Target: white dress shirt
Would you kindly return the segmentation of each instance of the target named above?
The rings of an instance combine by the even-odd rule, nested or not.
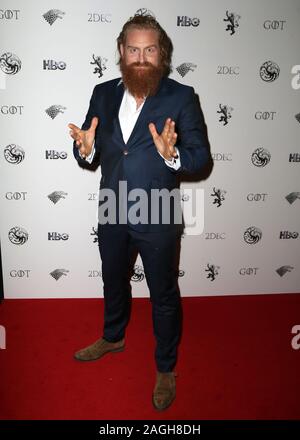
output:
[[[125,89],[118,115],[123,138],[125,145],[127,143],[139,116],[144,105],[145,101],[137,108],[136,99],[131,95],[127,89]],[[179,169],[181,165],[180,160],[179,150],[175,147],[176,152],[178,157],[170,160],[166,160],[157,149],[158,154],[162,157],[166,164],[168,166],[175,170]],[[95,153],[95,149],[93,144],[93,148],[89,156],[86,157],[86,159],[90,164],[92,161]]]

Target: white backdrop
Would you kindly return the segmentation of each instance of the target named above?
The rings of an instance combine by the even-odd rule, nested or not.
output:
[[[0,1],[0,92],[1,240],[5,298],[86,297],[102,297],[102,285],[100,259],[92,228],[96,226],[97,196],[101,169],[94,172],[81,170],[73,157],[67,124],[73,122],[79,125],[83,122],[93,88],[96,84],[119,76],[117,61],[116,39],[124,22],[132,15],[150,10],[169,34],[174,44],[173,69],[172,78],[194,87],[199,96],[208,129],[214,165],[210,178],[196,184],[205,191],[205,229],[202,235],[182,237],[179,284],[182,296],[217,295],[256,293],[299,292],[300,170],[300,61],[299,52],[300,30],[300,0],[227,0],[212,0],[118,1],[32,0],[22,1]],[[132,283],[134,297],[148,296],[142,265],[138,258]],[[98,72],[94,74],[93,56],[102,58]],[[224,120],[220,121],[220,108],[226,107]],[[233,21],[223,21],[233,14]]]

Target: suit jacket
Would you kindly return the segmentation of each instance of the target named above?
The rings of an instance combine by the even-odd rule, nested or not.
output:
[[[147,98],[132,132],[126,145],[123,139],[118,114],[124,92],[123,82],[118,78],[98,85],[94,88],[86,118],[82,126],[83,130],[89,128],[93,117],[97,116],[99,120],[95,138],[95,155],[91,166],[79,156],[78,150],[74,144],[74,155],[80,166],[94,168],[100,164],[101,168],[100,194],[103,189],[112,189],[116,195],[116,203],[119,204],[119,181],[125,181],[128,193],[132,190],[143,189],[148,196],[148,213],[146,222],[134,224],[130,221],[131,226],[140,231],[158,231],[174,227],[173,213],[168,224],[164,224],[161,211],[157,220],[151,222],[151,213],[154,209],[150,205],[150,194],[152,189],[160,190],[164,188],[171,190],[178,186],[177,176],[182,173],[198,173],[207,162],[209,157],[208,144],[203,116],[193,88],[179,83],[169,78],[162,78],[156,95]],[[180,153],[181,168],[176,171],[167,166],[155,147],[148,125],[152,121],[155,125],[159,134],[162,130],[165,122],[168,117],[175,121],[175,129],[178,135],[176,145]],[[131,209],[136,202],[127,200],[127,211]],[[118,213],[115,221],[120,222]]]

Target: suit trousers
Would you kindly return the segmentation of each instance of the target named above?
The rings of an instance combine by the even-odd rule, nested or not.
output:
[[[157,370],[161,372],[168,372],[172,371],[176,363],[178,346],[181,334],[182,309],[180,295],[177,283],[177,263],[180,238],[178,231],[172,229],[167,231],[159,232],[138,232],[126,224],[106,224],[98,226],[99,249],[102,262],[102,274],[104,286],[104,321],[103,338],[110,342],[117,342],[125,336],[125,330],[130,318],[131,304],[131,288],[130,281],[133,265],[138,252],[142,259],[146,280],[150,293],[150,299],[152,306],[152,318],[154,335],[156,340],[155,358]]]

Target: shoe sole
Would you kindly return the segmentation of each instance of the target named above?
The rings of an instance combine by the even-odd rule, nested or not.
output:
[[[152,398],[153,408],[154,406],[155,410],[159,411],[163,411],[169,408],[174,401],[176,396],[176,394],[169,403],[165,406],[161,408],[162,407],[157,407],[156,405],[153,396]]]
[[[109,353],[116,353],[124,351],[125,347],[124,345],[123,347],[112,350],[107,351],[103,353],[99,356],[95,358],[85,359],[79,358],[74,355],[74,359],[78,361],[84,362],[88,362],[97,360],[101,358],[105,355]]]

